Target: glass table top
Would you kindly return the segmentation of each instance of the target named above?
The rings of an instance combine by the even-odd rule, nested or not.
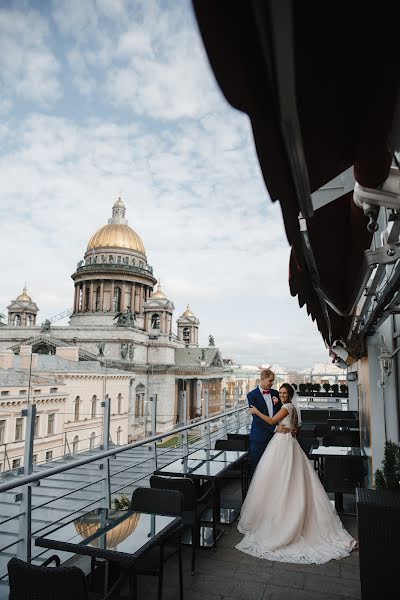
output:
[[[364,451],[358,447],[331,446],[320,446],[317,448],[311,448],[309,455],[312,456],[345,456],[364,457],[365,455]]]
[[[157,470],[157,473],[166,474],[170,473],[175,474],[189,475],[207,478],[208,477],[216,477],[229,466],[230,462],[209,460],[204,460],[192,459],[191,456],[176,460],[160,469]]]
[[[132,559],[132,555],[139,554],[141,549],[157,537],[176,520],[176,517],[164,516],[156,514],[149,514],[123,510],[103,509],[99,508],[83,515],[70,522],[59,527],[36,540],[36,545],[41,546],[60,549],[64,546],[76,545],[75,553],[80,553],[86,547],[106,551],[111,551],[126,554]]]
[[[229,450],[229,451],[210,449],[201,449],[189,454],[189,459],[203,460],[207,460],[229,462],[234,462],[247,455],[247,452],[243,451]]]

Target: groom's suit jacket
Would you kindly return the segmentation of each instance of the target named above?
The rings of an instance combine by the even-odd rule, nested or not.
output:
[[[266,415],[272,417],[279,411],[282,406],[282,404],[280,400],[278,391],[273,389],[270,390],[272,401],[278,399],[276,405],[273,401],[273,415],[269,415],[267,405],[263,395],[258,386],[247,395],[249,406],[251,405],[255,407],[261,412]],[[276,425],[271,425],[262,420],[261,418],[254,414],[250,432],[250,439],[261,442],[269,440],[273,435]]]

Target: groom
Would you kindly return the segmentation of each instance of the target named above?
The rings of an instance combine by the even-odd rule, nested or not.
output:
[[[266,415],[272,417],[279,411],[282,406],[278,391],[272,388],[275,377],[274,373],[269,369],[262,369],[260,377],[260,384],[247,395],[249,406],[254,406],[261,412]],[[254,414],[250,434],[250,457],[251,473],[253,474],[256,467],[259,461],[274,433],[276,425],[270,425]]]

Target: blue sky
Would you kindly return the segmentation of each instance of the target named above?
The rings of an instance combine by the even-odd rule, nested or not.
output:
[[[315,326],[290,295],[287,282],[289,250],[283,229],[279,205],[271,203],[261,177],[248,118],[227,105],[216,84],[199,37],[190,2],[93,0],[2,2],[0,10],[0,140],[2,285],[0,291],[0,313],[19,294],[25,281],[40,310],[40,321],[72,306],[73,287],[70,277],[83,254],[91,234],[109,219],[112,204],[120,192],[125,202],[129,223],[143,239],[150,264],[176,308],[176,319],[189,303],[200,320],[200,341],[206,343],[211,332],[225,357],[232,357],[244,364],[276,363],[298,369],[326,360],[327,353]]]

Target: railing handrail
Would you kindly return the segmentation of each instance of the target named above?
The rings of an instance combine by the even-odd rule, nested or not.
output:
[[[17,481],[10,481],[0,484],[0,493],[42,480],[46,478],[72,469],[81,466],[107,458],[112,457],[125,451],[159,441],[166,437],[192,429],[214,421],[217,421],[224,417],[246,410],[249,407],[247,405],[233,409],[202,420],[192,424],[179,427],[141,440],[105,451],[83,458],[75,460],[68,464],[61,465],[28,475],[19,477],[17,475]]]

